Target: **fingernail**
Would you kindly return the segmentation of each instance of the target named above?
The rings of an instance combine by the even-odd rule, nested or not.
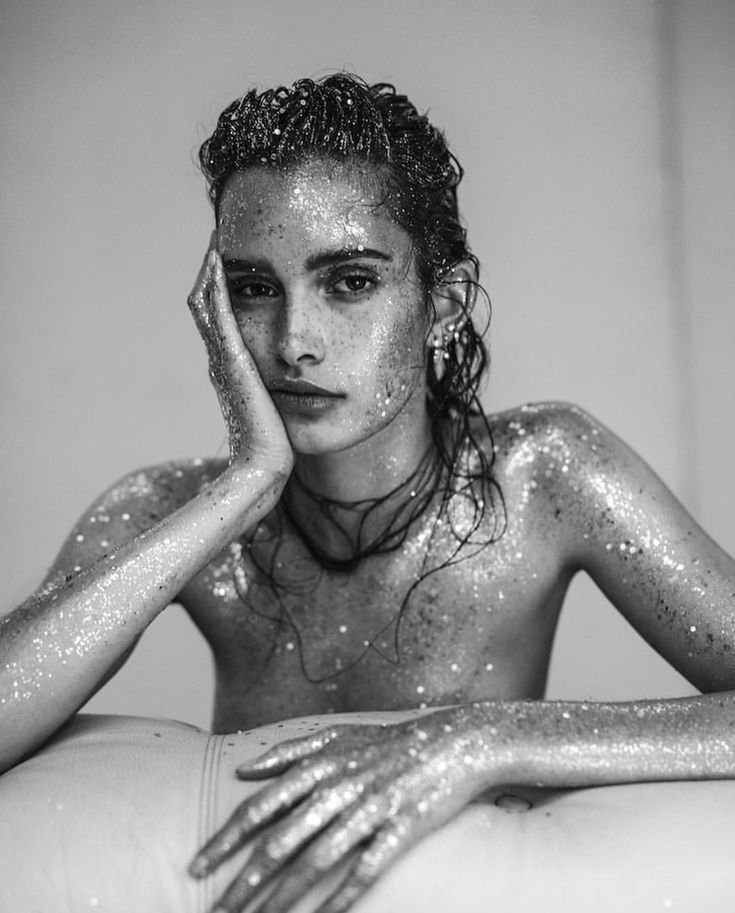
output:
[[[277,761],[256,762],[243,763],[236,768],[236,776],[246,778],[250,777],[258,779],[269,779],[273,774],[273,770],[277,765]]]
[[[196,857],[189,867],[189,874],[198,878],[206,875],[209,869],[209,864],[207,859],[202,857]]]

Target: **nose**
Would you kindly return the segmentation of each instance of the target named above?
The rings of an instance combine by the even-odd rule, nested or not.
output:
[[[325,351],[321,322],[322,316],[319,305],[307,296],[298,296],[294,295],[285,302],[280,315],[276,347],[279,356],[287,365],[295,367],[310,363],[317,364],[323,360]]]

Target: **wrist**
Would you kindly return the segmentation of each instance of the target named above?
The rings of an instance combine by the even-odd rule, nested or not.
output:
[[[509,710],[509,703],[501,701],[486,701],[453,707],[438,712],[442,734],[453,740],[457,752],[471,777],[476,780],[479,787],[484,788],[493,784],[518,782],[524,759],[524,751]]]
[[[214,484],[220,489],[217,493],[217,501],[219,505],[231,504],[238,515],[246,518],[249,525],[257,522],[274,508],[278,502],[290,474],[290,468],[284,460],[280,465],[264,455],[251,453],[245,458],[239,457],[233,460],[218,478]]]
[[[289,446],[282,448],[266,448],[254,447],[242,448],[232,452],[229,467],[231,474],[243,482],[251,479],[262,485],[268,486],[270,481],[282,489],[292,472],[294,463],[294,455]]]

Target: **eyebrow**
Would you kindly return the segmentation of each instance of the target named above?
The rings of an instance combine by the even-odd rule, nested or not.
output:
[[[309,256],[305,263],[306,268],[310,270],[314,270],[335,264],[347,260],[362,258],[382,260],[388,262],[393,260],[392,256],[384,252],[370,248],[360,247],[346,247],[333,251],[326,251]]]
[[[271,265],[266,259],[254,259],[228,258],[223,260],[223,265],[226,272],[244,272],[248,273],[267,272],[271,269]]]
[[[390,262],[394,259],[390,254],[374,249],[362,247],[346,247],[336,250],[319,252],[309,256],[305,262],[306,269],[310,271],[316,270],[342,262],[360,258],[375,259]],[[228,258],[223,261],[224,268],[228,272],[242,272],[249,273],[269,271],[272,267],[270,262],[261,258],[254,259]]]

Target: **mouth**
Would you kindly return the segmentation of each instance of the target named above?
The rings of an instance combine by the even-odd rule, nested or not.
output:
[[[344,394],[328,390],[317,385],[304,380],[291,380],[287,378],[283,378],[270,384],[268,388],[270,393],[274,394],[278,393],[296,396],[319,397],[343,398]]]
[[[328,390],[317,385],[304,380],[291,380],[284,378],[268,385],[268,389],[276,405],[283,411],[295,413],[305,413],[321,411],[334,405],[337,400],[344,398],[344,394]]]

